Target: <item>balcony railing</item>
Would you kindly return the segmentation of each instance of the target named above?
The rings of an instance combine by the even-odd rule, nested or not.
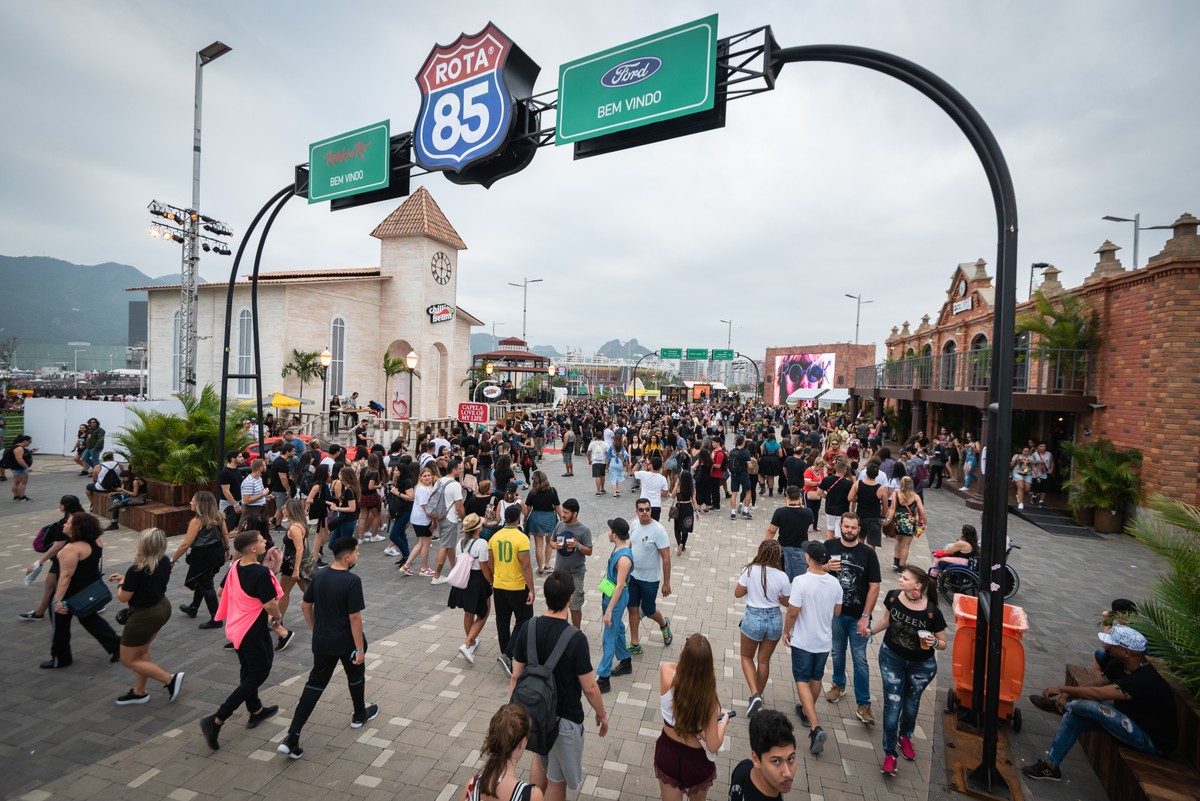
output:
[[[954,391],[985,391],[990,387],[992,349],[983,348],[963,352],[947,353],[883,363],[856,369],[855,387],[859,389],[926,389]],[[1035,394],[1091,394],[1092,385],[1091,370],[1092,352],[1085,350],[1047,350],[1035,348],[1016,349],[1013,392]]]

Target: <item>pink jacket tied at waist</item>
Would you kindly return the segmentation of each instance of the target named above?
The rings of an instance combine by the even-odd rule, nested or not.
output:
[[[226,637],[233,643],[235,649],[239,648],[245,636],[263,610],[263,602],[245,593],[241,587],[237,567],[239,563],[235,562],[228,571],[224,588],[214,620],[220,621],[224,620]],[[268,571],[274,587],[276,600],[284,594],[274,573]]]

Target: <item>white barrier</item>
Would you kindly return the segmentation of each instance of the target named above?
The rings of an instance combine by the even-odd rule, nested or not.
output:
[[[183,411],[183,407],[178,400],[129,402],[63,399],[55,398],[28,398],[24,404],[24,432],[33,438],[32,446],[42,453],[68,455],[74,450],[78,426],[95,417],[106,432],[104,450],[114,450],[118,447],[115,436],[136,420],[133,408],[152,409],[170,413]]]

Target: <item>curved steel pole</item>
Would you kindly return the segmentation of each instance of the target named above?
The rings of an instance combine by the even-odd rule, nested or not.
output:
[[[632,383],[633,391],[633,398],[636,403],[637,397],[637,372],[642,361],[646,358],[652,355],[657,356],[660,351],[653,351],[643,355],[639,359],[635,364],[633,371]]]
[[[260,457],[265,458],[265,433],[263,429],[261,368],[258,303],[258,277],[260,270],[261,259],[267,238],[277,216],[289,200],[296,195],[290,191],[279,200],[265,223],[257,248],[251,276],[251,307],[255,373],[255,385],[258,439]]]
[[[990,590],[980,596],[980,614],[987,622],[976,629],[973,711],[983,730],[982,761],[969,777],[970,782],[995,792],[997,784],[1007,787],[996,768],[1003,598],[1001,583],[992,581],[992,574],[1004,575],[1007,534],[1007,488],[1001,467],[1011,447],[1012,388],[1015,363],[1014,337],[1016,297],[1017,217],[1014,186],[1002,151],[982,117],[961,94],[936,74],[910,61],[882,51],[843,45],[815,45],[780,49],[772,54],[772,66],[777,72],[786,63],[816,61],[852,64],[890,75],[920,91],[946,112],[964,133],[980,160],[991,188],[996,216],[998,241],[988,414],[987,446],[992,456],[993,480],[985,481],[982,550],[989,557],[981,562],[981,586]]]
[[[754,367],[756,374],[756,381],[754,397],[757,398],[761,391],[762,386],[761,373],[756,362],[750,357],[738,352],[737,357],[745,359]]]

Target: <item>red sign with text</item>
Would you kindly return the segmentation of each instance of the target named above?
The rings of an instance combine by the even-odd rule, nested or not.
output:
[[[458,413],[457,418],[459,422],[475,424],[487,424],[489,415],[489,408],[487,404],[479,403],[460,403],[458,407]]]

